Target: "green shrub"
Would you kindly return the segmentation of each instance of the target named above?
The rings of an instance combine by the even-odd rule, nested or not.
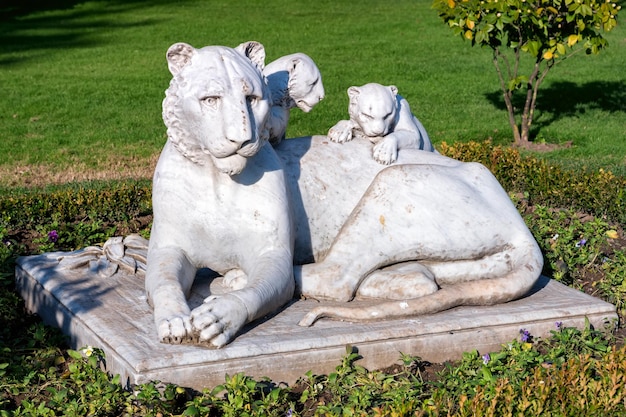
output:
[[[16,228],[31,227],[48,223],[52,220],[60,222],[74,222],[88,219],[105,223],[110,222],[124,221],[151,212],[151,186],[149,181],[126,181],[124,182],[98,182],[66,186],[42,190],[21,190],[9,192],[0,196],[0,222],[4,223],[5,227]]]
[[[587,416],[617,416],[626,414],[626,347],[618,350],[614,348],[600,359],[593,359],[588,355],[580,355],[569,360],[560,367],[548,366],[539,366],[534,368],[531,375],[520,384],[512,384],[506,377],[498,380],[491,391],[479,386],[474,397],[463,396],[458,403],[458,409],[454,415],[463,416],[510,416],[514,415]]]
[[[472,161],[481,163],[491,170],[503,187],[511,193],[517,193],[523,196],[529,204],[539,204],[555,208],[569,208],[620,223],[626,223],[626,178],[617,177],[611,173],[601,169],[596,172],[575,171],[566,170],[530,156],[524,156],[515,148],[492,145],[490,141],[479,142],[459,143],[448,145],[444,142],[439,147],[440,152],[447,156],[467,162]]]

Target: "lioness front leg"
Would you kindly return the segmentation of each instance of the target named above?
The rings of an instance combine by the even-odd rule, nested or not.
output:
[[[154,320],[159,340],[164,343],[172,343],[176,344],[192,339],[192,327],[190,321],[190,310],[186,298],[194,279],[196,271],[183,253],[174,249],[149,249],[145,284],[148,300],[154,311]]]
[[[234,338],[244,325],[276,310],[288,302],[293,296],[294,289],[293,268],[293,257],[291,249],[276,249],[268,252],[256,259],[251,259],[247,268],[242,266],[243,271],[247,277],[247,283],[245,287],[223,295],[208,297],[203,304],[194,309],[191,313],[191,324],[200,342],[208,342],[215,347],[219,348],[227,344]]]

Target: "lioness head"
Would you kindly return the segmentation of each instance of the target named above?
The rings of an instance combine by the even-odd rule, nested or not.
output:
[[[398,106],[397,101],[397,88],[394,86],[385,86],[375,83],[371,83],[360,87],[351,87],[348,89],[349,103],[349,113],[351,120],[357,124],[365,135],[369,137],[379,137],[384,136],[393,131],[395,126]]]
[[[232,175],[242,173],[248,158],[256,154],[265,141],[267,135],[263,131],[270,107],[270,94],[260,71],[264,63],[250,61],[265,54],[259,52],[260,44],[254,42],[254,47],[236,49],[220,46],[211,46],[198,49],[184,43],[176,43],[167,50],[168,67],[173,76],[163,104],[163,118],[168,130],[168,138],[181,153],[192,161],[201,164],[211,161],[219,171]],[[257,52],[247,56],[247,52]]]

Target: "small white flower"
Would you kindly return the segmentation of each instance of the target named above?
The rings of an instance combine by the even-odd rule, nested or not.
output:
[[[92,356],[94,352],[94,348],[91,346],[87,346],[81,350],[84,355],[88,357]]]

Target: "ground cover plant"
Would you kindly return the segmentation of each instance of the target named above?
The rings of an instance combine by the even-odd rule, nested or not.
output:
[[[96,346],[70,350],[63,336],[26,311],[13,286],[15,256],[54,250],[70,250],[102,242],[111,236],[138,232],[148,237],[151,215],[149,175],[166,136],[160,118],[160,102],[169,79],[163,56],[168,45],[181,40],[195,45],[218,44],[234,45],[253,38],[266,44],[269,60],[298,50],[313,56],[322,71],[328,97],[310,114],[293,113],[288,136],[323,133],[347,112],[347,86],[375,82],[398,85],[444,155],[484,163],[505,187],[540,244],[545,257],[545,273],[573,287],[616,304],[622,323],[626,312],[626,208],[624,156],[625,74],[620,70],[625,56],[623,25],[606,35],[611,46],[603,54],[557,66],[545,84],[535,120],[538,141],[574,144],[555,152],[527,154],[503,145],[511,141],[504,104],[494,75],[485,70],[493,59],[489,51],[469,50],[443,26],[429,1],[387,1],[343,2],[276,1],[263,4],[244,1],[235,4],[186,0],[178,2],[107,1],[65,2],[3,2],[0,6],[0,102],[0,366],[0,416],[241,415],[311,416],[316,415],[626,415],[626,354],[621,327],[616,334],[593,328],[573,329],[556,322],[551,338],[539,339],[525,330],[495,353],[470,351],[456,363],[428,364],[411,351],[399,355],[398,365],[384,370],[363,369],[351,347],[330,375],[305,374],[293,387],[240,374],[227,376],[222,386],[200,392],[156,381],[126,390],[115,377],[102,372],[103,354]]]

